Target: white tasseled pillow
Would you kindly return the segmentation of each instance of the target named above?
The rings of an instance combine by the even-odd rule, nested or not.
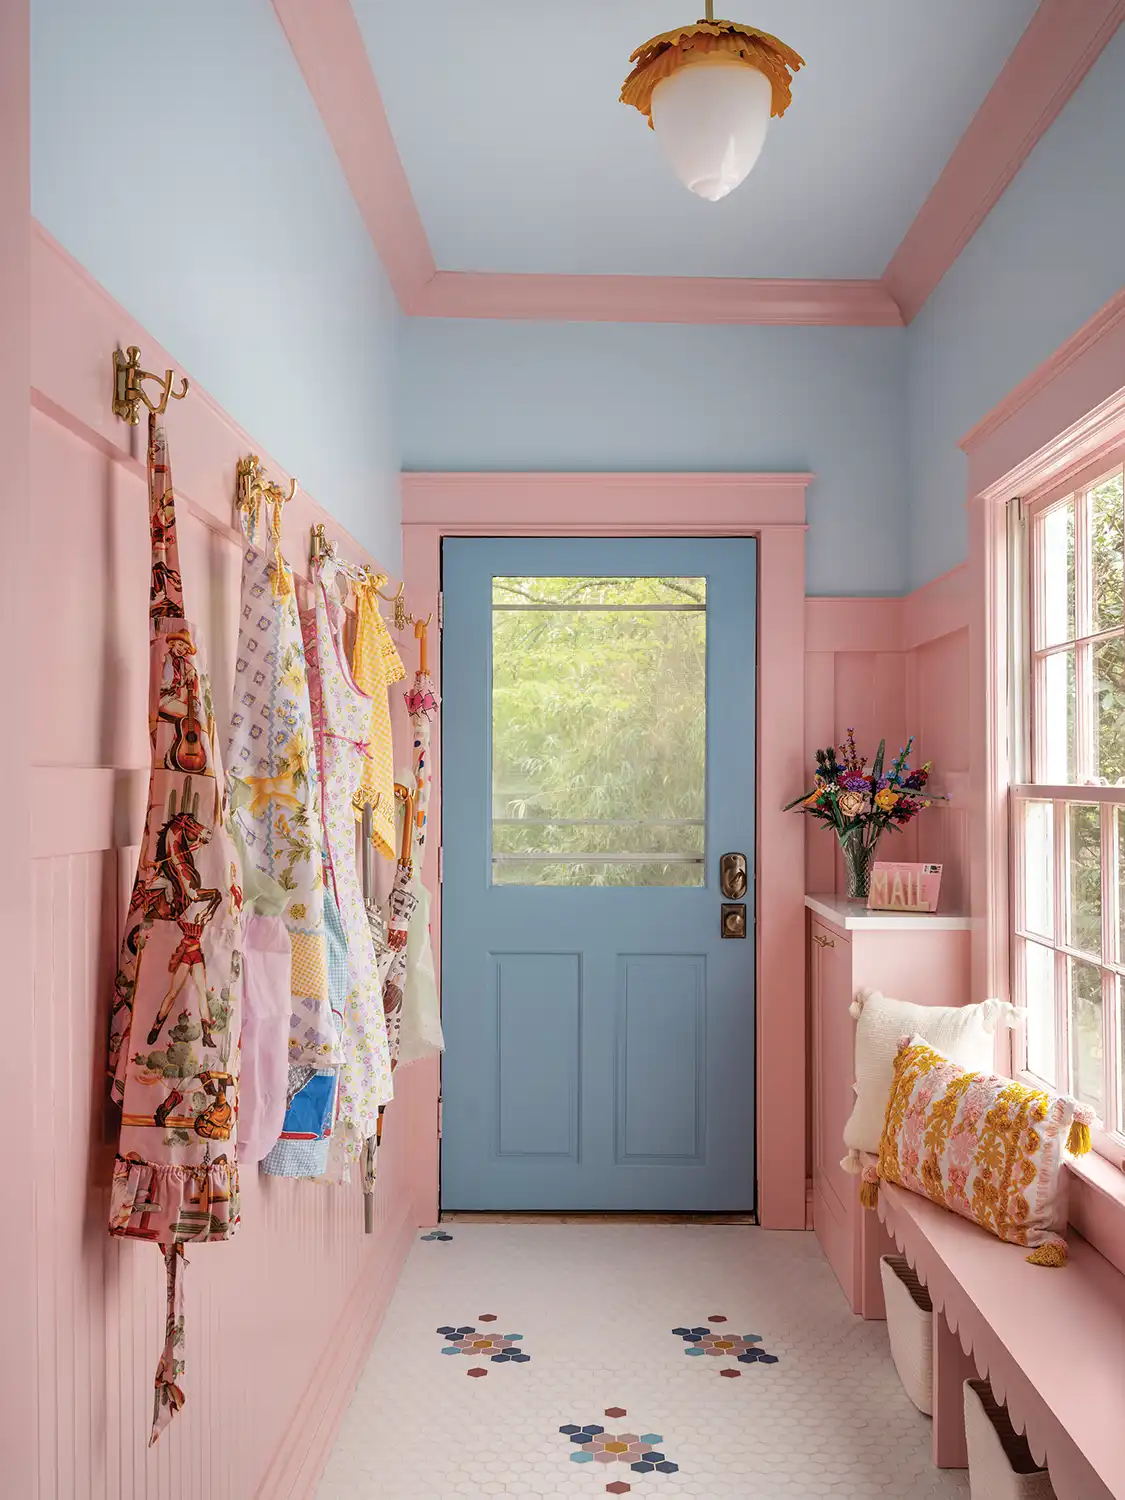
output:
[[[868,990],[860,992],[849,1011],[858,1020],[855,1051],[855,1105],[844,1131],[844,1142],[850,1152],[843,1165],[852,1172],[860,1171],[858,1154],[878,1152],[899,1042],[903,1035],[920,1037],[958,1065],[972,1071],[994,1072],[994,1037],[998,1024],[1014,1025],[1017,1007],[996,999],[959,1007],[937,1007],[920,1005],[885,996],[877,991]]]

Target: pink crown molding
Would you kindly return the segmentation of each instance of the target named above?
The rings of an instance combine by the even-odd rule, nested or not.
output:
[[[1043,0],[884,272],[883,283],[901,309],[905,323],[911,322],[1087,74],[1125,17],[1125,0]]]
[[[1084,463],[1093,462],[1121,440],[1116,422],[1125,392],[1125,293],[1122,289],[959,441],[970,462],[970,494],[979,494],[1000,481],[1012,494],[1025,493]],[[1042,460],[1045,442],[1052,449],[1049,463]]]
[[[436,266],[390,127],[362,36],[350,0],[273,0],[273,5],[337,155],[355,201],[403,311],[410,313],[422,287],[435,276]]]
[[[902,326],[900,309],[879,281],[669,277],[629,275],[542,275],[440,271],[422,290],[415,312],[423,317],[712,324],[834,326]]]
[[[495,319],[813,326],[897,326],[910,322],[1078,86],[1125,16],[1125,0],[1044,0],[973,120],[880,280],[858,280],[662,277],[618,275],[533,275],[438,270],[396,146],[350,0],[273,0],[274,6],[403,312],[410,316]]]

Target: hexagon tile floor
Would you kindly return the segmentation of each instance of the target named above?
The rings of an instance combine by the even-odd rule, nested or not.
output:
[[[813,1236],[736,1226],[455,1223],[415,1244],[327,1465],[317,1500],[458,1500],[458,1496],[599,1497],[607,1494],[666,1500],[689,1496],[771,1500],[928,1500],[969,1494],[966,1475],[930,1466],[930,1424],[906,1398],[889,1357],[885,1326],[853,1318]]]

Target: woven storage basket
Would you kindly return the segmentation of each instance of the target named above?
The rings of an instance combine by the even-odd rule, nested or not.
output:
[[[932,1303],[924,1287],[903,1256],[883,1256],[880,1260],[880,1272],[884,1295],[889,1342],[894,1363],[907,1393],[919,1410],[928,1415],[932,1414],[933,1317]]]
[[[964,1382],[964,1407],[971,1493],[971,1500],[1057,1500],[1048,1473],[1036,1464],[1025,1438],[1015,1432],[1005,1407],[996,1402],[987,1381],[972,1380]]]

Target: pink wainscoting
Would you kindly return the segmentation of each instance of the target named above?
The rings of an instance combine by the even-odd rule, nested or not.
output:
[[[902,599],[809,599],[807,603],[805,733],[809,776],[815,750],[841,742],[849,726],[855,728],[858,747],[872,755],[884,736],[891,755],[914,733],[917,761],[934,761],[934,787],[947,795],[901,834],[886,836],[880,851],[886,858],[942,862],[941,910],[966,911],[969,897],[968,794],[969,740],[967,593],[963,567]],[[830,892],[846,889],[843,866],[833,836],[810,818],[805,829],[808,890]]]
[[[19,1126],[11,1125],[13,1213],[5,1238],[35,1250],[35,1271],[3,1280],[6,1385],[0,1407],[20,1414],[20,1429],[5,1441],[3,1464],[21,1500],[293,1500],[310,1495],[417,1224],[435,1213],[436,1100],[433,1071],[405,1070],[388,1121],[374,1235],[364,1236],[361,1193],[245,1175],[241,1229],[233,1242],[189,1249],[186,1410],[153,1450],[147,1450],[153,1372],[162,1335],[161,1263],[151,1247],[111,1241],[104,1229],[116,1122],[105,1102],[105,1037],[118,931],[133,871],[145,797],[148,549],[146,491],[137,437],[109,412],[109,359],[114,342],[139,344],[148,368],[175,363],[46,236],[32,236],[31,536],[25,548],[6,538],[4,593],[21,573],[36,591],[6,641],[36,687],[26,712],[7,700],[31,764],[25,783],[10,781],[4,876],[23,881],[24,942],[30,933],[30,984],[19,982],[20,947],[9,945],[10,1021],[19,1028],[21,1069],[3,1103],[18,1110]],[[171,453],[182,494],[183,571],[192,613],[204,628],[219,714],[229,702],[236,634],[239,542],[233,524],[234,459],[254,445],[197,386],[168,417]],[[342,531],[304,494],[290,505],[285,548],[298,567],[307,553],[308,521],[323,519],[335,537]],[[21,817],[30,819],[30,864],[19,861]],[[37,1350],[19,1336],[27,1315],[39,1326]],[[373,562],[348,538],[348,555]]]

